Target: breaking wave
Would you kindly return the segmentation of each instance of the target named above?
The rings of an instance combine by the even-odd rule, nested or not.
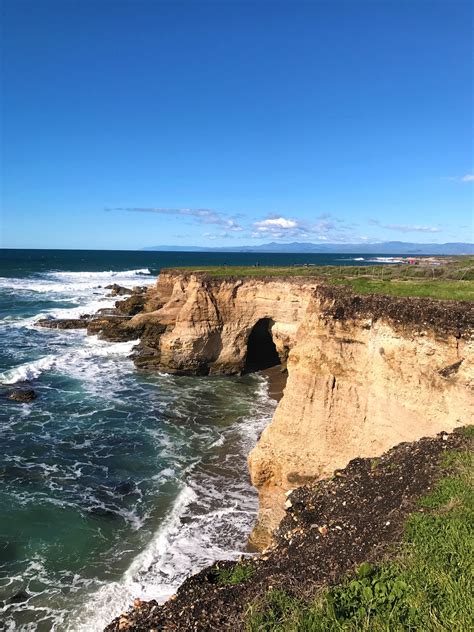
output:
[[[75,350],[60,356],[49,355],[33,361],[18,366],[0,374],[0,384],[11,385],[35,379],[39,377],[42,373],[53,369],[67,372],[69,371],[76,372],[81,370],[81,362],[89,360],[93,358],[120,356],[129,354],[133,348],[139,341],[138,340],[115,343],[108,343],[100,340],[96,336],[86,339],[86,347],[83,349]]]

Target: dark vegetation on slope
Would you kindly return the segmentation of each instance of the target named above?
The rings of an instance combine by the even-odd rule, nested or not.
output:
[[[155,602],[139,603],[108,626],[106,632],[158,630],[203,631],[226,630],[296,632],[356,631],[446,630],[467,631],[471,629],[474,613],[472,576],[473,542],[473,427],[397,446],[378,459],[354,459],[330,479],[296,489],[289,497],[288,509],[275,536],[275,545],[260,556],[235,562],[219,562],[185,581],[173,598],[161,606]]]
[[[474,578],[473,574],[474,536],[473,451],[467,446],[455,449],[447,449],[442,456],[441,465],[445,473],[429,493],[419,500],[419,510],[408,516],[403,539],[393,555],[376,565],[365,562],[339,584],[321,591],[314,599],[306,600],[290,594],[285,590],[269,590],[262,599],[251,606],[246,621],[248,632],[343,632],[384,632],[410,630],[428,631],[449,630],[467,632],[473,629],[474,615]],[[378,460],[374,460],[374,468],[378,468]]]
[[[426,333],[430,330],[442,336],[451,334],[458,338],[469,338],[474,328],[474,303],[466,301],[435,300],[427,298],[416,297],[388,296],[384,294],[371,293],[363,296],[355,294],[350,288],[330,284],[318,286],[317,293],[325,300],[322,306],[324,316],[333,318],[334,320],[369,319],[373,321],[382,320],[388,320],[396,327],[408,328],[408,333]]]

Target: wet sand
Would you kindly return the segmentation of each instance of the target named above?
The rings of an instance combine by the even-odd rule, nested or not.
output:
[[[286,383],[288,374],[286,369],[283,369],[282,365],[277,365],[264,370],[260,373],[268,378],[269,382],[269,390],[268,392],[269,396],[278,402],[281,400]]]

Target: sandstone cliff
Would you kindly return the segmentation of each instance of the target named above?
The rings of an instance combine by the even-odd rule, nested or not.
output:
[[[286,491],[313,479],[327,476],[355,457],[379,454],[401,441],[410,441],[467,423],[472,417],[472,389],[474,381],[472,340],[462,337],[454,327],[450,330],[443,327],[441,313],[429,323],[417,320],[417,308],[423,307],[423,301],[413,300],[413,312],[409,321],[397,319],[397,301],[390,299],[381,302],[386,311],[377,316],[368,297],[361,300],[360,313],[336,319],[337,312],[320,297],[310,305],[288,358],[288,380],[286,390],[271,423],[264,432],[249,458],[252,481],[260,493],[259,521],[253,537],[261,543],[266,543],[269,532],[277,526],[282,516]],[[394,317],[390,318],[390,307],[394,308]],[[457,316],[453,313],[453,325]]]
[[[285,364],[289,350],[295,341],[298,328],[303,320],[309,303],[316,288],[316,281],[273,279],[263,280],[241,279],[211,279],[202,274],[163,272],[158,279],[156,287],[150,290],[146,309],[158,304],[159,309],[138,315],[130,321],[129,327],[145,331],[154,323],[159,323],[167,328],[158,340],[142,339],[142,347],[137,357],[137,364],[158,367],[163,370],[176,373],[227,374],[238,373],[245,368],[248,337],[259,319],[269,319],[272,337],[281,360]]]
[[[260,513],[252,540],[263,547],[284,513],[285,492],[306,482],[326,476],[355,457],[379,454],[401,441],[410,441],[469,423],[472,412],[474,316],[470,303],[373,296],[355,296],[346,288],[326,287],[312,278],[211,278],[202,273],[164,271],[154,287],[148,291],[142,312],[120,325],[122,337],[142,337],[135,361],[139,367],[152,367],[169,372],[204,374],[241,372],[247,368],[248,344],[257,322],[270,333],[281,363],[288,369],[287,385],[272,421],[249,456],[250,477],[260,493]],[[269,343],[263,338],[253,340],[254,352],[265,354],[264,345]],[[108,335],[117,335],[116,325]]]

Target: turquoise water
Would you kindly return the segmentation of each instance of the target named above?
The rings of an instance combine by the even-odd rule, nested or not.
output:
[[[161,266],[255,263],[255,254],[221,254],[59,251],[5,251],[0,251],[0,538],[0,630],[100,630],[135,597],[165,599],[186,576],[217,558],[235,557],[244,551],[257,507],[256,494],[248,482],[246,456],[273,414],[274,404],[267,396],[265,380],[257,375],[231,378],[192,378],[137,371],[128,357],[134,343],[106,343],[79,331],[60,331],[36,328],[33,323],[41,316],[73,317],[112,305],[115,299],[107,299],[104,286],[116,282],[127,286],[152,284]],[[345,256],[324,255],[260,255],[260,264],[333,263]],[[32,404],[18,404],[3,397],[9,389],[27,382],[39,395]]]

